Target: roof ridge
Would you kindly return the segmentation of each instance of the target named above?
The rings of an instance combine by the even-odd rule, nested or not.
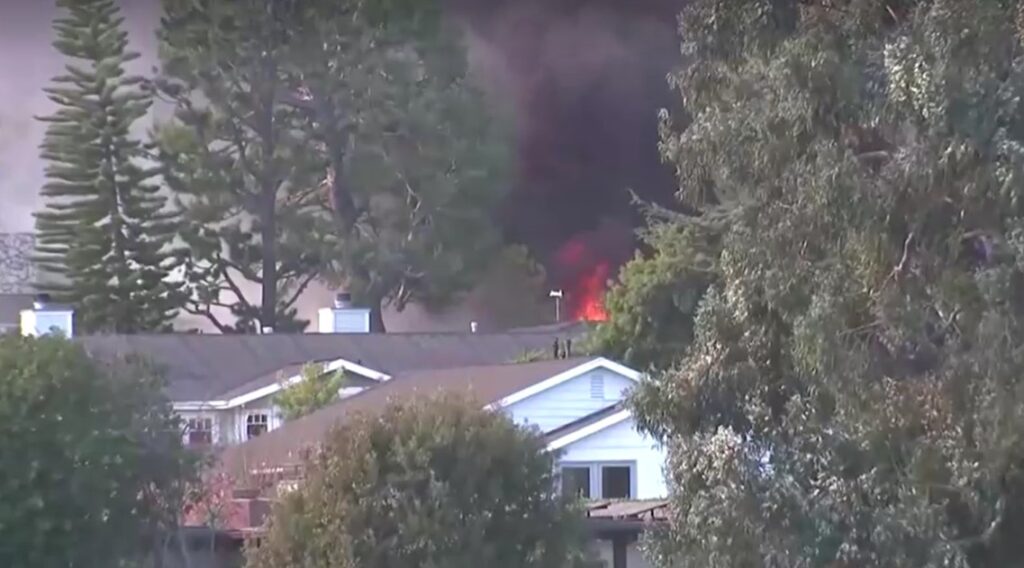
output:
[[[553,335],[557,335],[560,331],[572,331],[570,330],[541,330],[519,329],[518,330],[473,332],[467,331],[406,331],[379,333],[329,333],[307,332],[260,334],[251,333],[239,334],[177,332],[163,333],[107,334],[100,333],[75,336],[79,338],[140,338],[171,337],[182,338],[198,337],[207,338],[231,338],[298,337],[377,337],[394,336],[401,337],[424,336],[449,336],[454,337],[491,336]]]

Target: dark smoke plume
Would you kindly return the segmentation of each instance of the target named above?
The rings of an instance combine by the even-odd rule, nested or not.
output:
[[[631,202],[630,189],[642,199],[670,206],[676,188],[671,170],[661,163],[657,150],[657,110],[673,103],[665,76],[679,61],[676,20],[680,0],[455,0],[455,12],[469,25],[472,55],[490,78],[494,90],[514,106],[518,133],[519,178],[500,216],[509,239],[528,245],[546,265],[553,285],[570,290],[600,265],[607,265],[610,276],[634,251],[634,229],[641,220]]]

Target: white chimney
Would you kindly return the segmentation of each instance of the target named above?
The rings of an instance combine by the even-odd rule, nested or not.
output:
[[[370,310],[365,308],[358,308],[352,307],[350,293],[338,293],[331,308],[321,308],[318,313],[318,333],[370,333]]]
[[[32,309],[21,311],[20,316],[22,335],[36,337],[56,332],[68,338],[73,337],[73,321],[74,311],[71,307],[52,304],[48,295],[42,293],[35,298]]]

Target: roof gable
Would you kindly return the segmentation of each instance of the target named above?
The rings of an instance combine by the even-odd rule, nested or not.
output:
[[[391,401],[409,399],[420,396],[429,396],[442,392],[461,392],[477,398],[487,408],[513,394],[579,367],[589,368],[593,359],[562,359],[531,363],[467,367],[413,372],[396,375],[392,380],[344,399],[247,442],[226,449],[222,456],[223,466],[230,471],[241,467],[262,469],[291,465],[298,462],[303,448],[317,444],[330,429],[348,416],[358,413],[379,412]]]
[[[311,362],[332,362],[347,367],[349,371],[364,375],[376,373],[387,376],[418,370],[507,363],[526,352],[550,349],[555,339],[576,338],[571,335],[557,335],[548,330],[536,331],[525,330],[503,333],[287,334],[252,335],[214,335],[192,334],[85,336],[74,338],[94,356],[109,358],[135,353],[144,356],[165,370],[168,384],[167,394],[174,402],[219,400],[245,386],[254,389],[275,384],[289,369]],[[563,333],[582,333],[581,328],[572,328]]]
[[[492,404],[493,408],[506,407],[549,390],[597,369],[604,369],[625,377],[634,382],[638,382],[642,375],[637,371],[625,366],[602,357],[597,357],[581,365],[574,367],[529,387],[516,392]]]

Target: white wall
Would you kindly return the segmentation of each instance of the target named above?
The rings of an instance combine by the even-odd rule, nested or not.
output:
[[[566,382],[508,406],[505,409],[517,423],[539,427],[544,432],[550,431],[586,416],[622,400],[635,383],[631,379],[602,368],[598,368],[574,378]]]
[[[636,488],[635,499],[653,499],[666,497],[668,493],[664,475],[665,451],[649,437],[637,431],[632,417],[591,435],[565,447],[559,459],[559,463],[635,462]]]
[[[241,406],[228,409],[182,410],[175,411],[181,417],[184,425],[189,418],[204,416],[212,418],[214,423],[213,443],[219,445],[237,444],[246,441],[246,434],[247,416],[251,413],[268,413],[268,431],[279,428],[284,422],[279,407],[273,403],[273,393]],[[366,387],[348,387],[342,389],[339,394],[342,399],[352,396],[362,391]]]

